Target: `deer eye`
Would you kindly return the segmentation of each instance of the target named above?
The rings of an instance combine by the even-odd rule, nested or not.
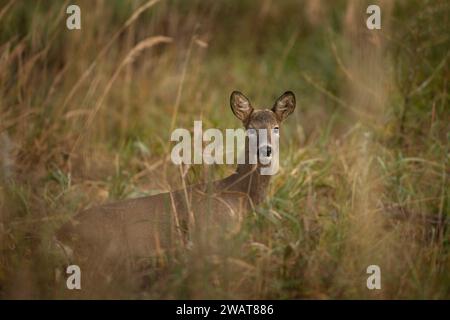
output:
[[[274,127],[273,130],[274,134],[279,134],[279,127]]]

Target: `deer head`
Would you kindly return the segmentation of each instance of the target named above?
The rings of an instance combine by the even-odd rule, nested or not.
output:
[[[235,116],[241,120],[247,132],[246,147],[246,154],[250,155],[246,159],[252,164],[252,157],[254,158],[254,162],[258,167],[263,168],[271,167],[272,169],[276,166],[275,172],[278,170],[278,144],[280,132],[280,124],[294,111],[296,103],[294,94],[289,91],[286,92],[277,99],[271,109],[263,109],[255,110],[252,106],[248,98],[238,91],[234,91],[231,95],[230,100],[231,108]],[[265,171],[268,174],[274,174],[269,171]],[[264,175],[264,171],[260,172]]]

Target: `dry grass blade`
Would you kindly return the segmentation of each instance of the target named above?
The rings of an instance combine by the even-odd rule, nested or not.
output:
[[[15,0],[11,0],[1,9],[0,14],[0,21],[1,21],[3,17],[12,6],[15,2]]]
[[[171,38],[163,36],[154,36],[146,39],[138,43],[127,55],[123,60],[111,78],[108,82],[102,94],[98,100],[87,121],[85,124],[84,128],[76,140],[71,150],[71,154],[75,150],[82,137],[90,127],[97,113],[101,107],[114,82],[124,67],[133,62],[136,57],[144,50],[152,47],[159,44],[165,43],[169,43],[173,40]]]
[[[96,65],[97,61],[108,52],[108,51],[120,35],[146,10],[150,8],[161,0],[152,0],[138,8],[135,12],[125,23],[111,38],[107,44],[102,48],[94,60],[82,75],[66,97],[64,101],[61,109],[64,110],[67,104],[75,94],[79,87],[84,81],[92,71]]]

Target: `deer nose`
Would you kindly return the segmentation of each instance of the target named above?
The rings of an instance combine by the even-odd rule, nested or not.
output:
[[[259,154],[265,157],[271,157],[272,149],[270,145],[264,145],[266,146],[261,146],[259,149]]]

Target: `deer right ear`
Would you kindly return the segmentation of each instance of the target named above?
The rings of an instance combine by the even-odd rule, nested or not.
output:
[[[230,97],[230,102],[231,108],[235,116],[239,119],[244,122],[246,121],[253,111],[253,109],[247,97],[246,97],[241,93],[237,91],[233,91]]]

